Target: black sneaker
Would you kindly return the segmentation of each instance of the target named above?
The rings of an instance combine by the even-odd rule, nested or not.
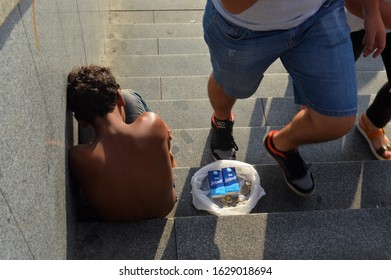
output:
[[[314,180],[311,172],[301,157],[297,149],[292,150],[287,152],[281,152],[276,149],[273,144],[272,139],[273,134],[277,132],[275,129],[274,131],[270,131],[268,135],[266,135],[263,141],[263,144],[266,150],[270,157],[274,159],[277,163],[282,171],[286,182],[290,188],[298,194],[304,196],[308,195],[312,193],[315,187]]]
[[[210,140],[210,146],[213,158],[216,160],[222,160],[220,159],[229,160],[236,160],[236,151],[238,151],[238,148],[235,142],[232,134],[234,121],[233,118],[229,120],[222,121],[218,120],[212,115],[211,123]]]

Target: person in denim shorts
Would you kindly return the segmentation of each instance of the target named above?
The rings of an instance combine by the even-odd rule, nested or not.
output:
[[[303,144],[322,142],[335,139],[344,135],[354,126],[358,104],[354,59],[349,34],[349,28],[346,22],[343,0],[241,0],[207,0],[203,21],[204,38],[209,48],[213,70],[208,83],[208,95],[214,112],[211,121],[211,137],[210,144],[213,157],[217,160],[224,159],[236,159],[237,146],[232,135],[234,120],[232,109],[236,100],[250,97],[255,93],[268,67],[279,58],[292,78],[295,103],[304,106],[286,126],[279,130],[270,131],[264,138],[264,146],[269,155],[278,163],[289,187],[300,195],[307,195],[313,192],[315,185],[311,172],[299,154],[298,147]],[[365,44],[364,54],[378,56],[385,47],[385,34],[377,0],[362,0],[366,16],[367,34]]]

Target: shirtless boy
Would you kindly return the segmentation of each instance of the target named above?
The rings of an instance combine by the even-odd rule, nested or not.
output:
[[[174,159],[170,151],[171,132],[165,122],[157,115],[151,112],[140,96],[133,92],[128,93],[122,92],[109,68],[92,65],[93,66],[75,68],[68,74],[67,95],[67,100],[69,108],[74,114],[80,125],[92,127],[95,133],[95,138],[91,143],[74,146],[70,152],[70,167],[72,179],[82,189],[87,201],[96,213],[98,217],[104,220],[120,222],[154,218],[164,218],[173,208],[176,201],[172,170],[175,165]]]

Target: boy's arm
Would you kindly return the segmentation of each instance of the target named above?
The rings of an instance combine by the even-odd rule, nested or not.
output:
[[[374,58],[381,54],[381,53],[385,47],[386,41],[386,35],[379,8],[379,0],[360,0],[362,6],[362,10],[364,18],[364,23],[366,34],[364,38],[363,43],[365,46],[363,52],[364,57],[365,57],[373,53]]]
[[[241,13],[252,6],[257,0],[221,0],[221,2],[224,8],[229,12],[233,14],[237,14]]]
[[[145,112],[135,121],[141,121],[144,117],[144,119],[148,119],[153,125],[151,132],[151,133],[155,135],[159,135],[158,137],[162,139],[163,139],[167,146],[168,151],[171,165],[171,167],[177,167],[177,165],[171,149],[171,142],[173,138],[172,132],[170,128],[166,122],[158,115],[156,113],[150,112]],[[150,128],[150,126],[147,127]]]
[[[168,125],[166,124],[168,135],[168,142],[169,152],[171,164],[172,168],[177,167],[177,164],[174,157],[172,153],[171,146],[171,140],[173,139],[172,132]]]

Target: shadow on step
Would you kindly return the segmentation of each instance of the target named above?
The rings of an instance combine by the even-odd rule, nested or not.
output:
[[[168,260],[177,259],[175,231],[173,219],[156,219],[130,223],[80,223],[78,229],[77,252],[76,259],[100,260],[146,260],[163,259]]]

